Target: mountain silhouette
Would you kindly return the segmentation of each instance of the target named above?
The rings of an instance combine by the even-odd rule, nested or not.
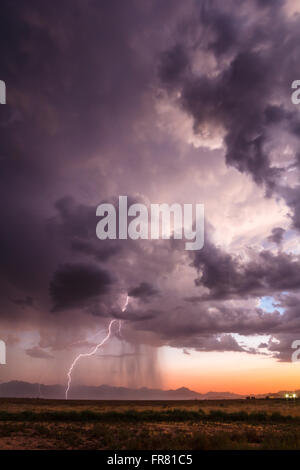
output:
[[[104,400],[184,400],[227,399],[235,399],[244,398],[244,396],[228,392],[217,392],[199,393],[183,387],[173,390],[152,389],[144,387],[138,389],[105,385],[96,386],[74,385],[70,390],[69,395],[69,399]],[[0,397],[23,398],[65,399],[65,387],[61,385],[47,385],[36,383],[32,383],[20,381],[11,381],[0,384]]]

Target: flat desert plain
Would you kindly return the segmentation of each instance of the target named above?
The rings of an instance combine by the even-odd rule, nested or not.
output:
[[[300,449],[300,400],[290,401],[275,399],[199,401],[88,401],[0,398],[0,449],[44,449],[139,450],[177,450],[266,449]]]

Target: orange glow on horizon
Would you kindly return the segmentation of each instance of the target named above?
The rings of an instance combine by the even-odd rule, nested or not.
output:
[[[207,393],[208,391],[223,392],[230,392],[245,395],[249,394],[274,393],[284,390],[295,390],[300,389],[300,363],[287,363],[279,362],[272,358],[236,352],[218,353],[211,353],[191,352],[191,355],[187,356],[177,350],[173,352],[170,348],[166,353],[169,367],[170,365],[170,356],[174,356],[173,366],[164,369],[164,378],[163,389],[175,389],[183,386],[200,393]]]

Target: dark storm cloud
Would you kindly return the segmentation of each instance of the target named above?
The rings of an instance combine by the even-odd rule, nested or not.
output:
[[[162,311],[151,320],[141,321],[137,326],[138,329],[144,329],[158,332],[161,338],[170,342],[175,346],[176,342],[181,347],[196,347],[203,337],[209,338],[210,336],[217,337],[223,334],[239,333],[246,336],[250,335],[270,333],[277,333],[286,328],[286,331],[292,331],[295,327],[295,323],[291,321],[287,315],[282,315],[277,311],[270,313],[266,313],[262,309],[233,306],[231,304],[206,302],[200,305],[196,308],[190,309],[183,307],[174,310]],[[300,322],[297,322],[297,331],[300,327]]]
[[[54,357],[46,351],[43,349],[37,346],[36,346],[26,350],[26,354],[31,357],[33,358],[42,359],[53,359]]]
[[[199,274],[195,282],[197,286],[202,286],[208,289],[208,293],[203,293],[202,300],[212,299],[217,300],[225,299],[246,298],[253,296],[262,296],[271,294],[275,292],[288,291],[297,291],[300,287],[300,260],[298,256],[281,252],[274,254],[270,251],[264,250],[258,253],[254,253],[249,261],[242,262],[239,257],[227,253],[207,240],[203,249],[196,254],[193,263]]]
[[[140,299],[147,300],[148,297],[156,296],[159,292],[154,286],[146,282],[141,282],[139,285],[133,288],[128,291],[128,295],[131,297],[139,298]]]
[[[235,21],[234,16],[231,11],[225,11],[221,9],[213,8],[207,8],[204,1],[202,3],[202,7],[200,13],[200,19],[202,24],[205,24],[206,32],[213,32],[213,39],[209,40],[207,44],[208,49],[212,50],[217,56],[220,56],[235,48],[241,33],[241,29],[243,22],[239,23]]]
[[[175,82],[180,79],[183,75],[188,65],[189,61],[186,55],[186,51],[178,43],[174,48],[169,51],[165,52],[162,57],[160,72],[160,75],[163,81],[170,82]]]
[[[290,362],[292,359],[292,355],[295,350],[292,346],[293,343],[300,340],[300,326],[299,303],[300,299],[298,294],[283,294],[278,297],[278,305],[284,309],[284,313],[281,315],[282,319],[281,327],[274,330],[267,346],[268,351],[278,360],[281,362]]]
[[[48,229],[50,234],[57,238],[58,243],[64,244],[70,252],[76,255],[84,255],[90,257],[99,262],[106,262],[111,257],[118,254],[123,248],[122,244],[117,240],[107,240],[102,244],[95,235],[96,231],[96,226],[99,218],[96,215],[96,206],[77,203],[71,196],[66,196],[55,202],[55,208],[57,211],[57,215],[48,221]]]
[[[57,311],[84,305],[87,301],[104,294],[107,293],[113,281],[108,272],[93,265],[73,264],[66,264],[59,267],[51,280],[49,289],[52,300],[54,304],[53,311]]]
[[[158,310],[148,309],[144,310],[138,309],[139,310],[132,309],[129,307],[124,311],[112,312],[112,315],[121,320],[128,320],[133,323],[137,322],[141,322],[151,320],[161,315],[161,312]]]
[[[268,238],[268,240],[278,245],[279,245],[282,243],[285,230],[280,227],[276,227],[272,229],[272,233]]]
[[[108,240],[104,245],[95,236],[96,221],[95,210],[103,198],[116,192],[113,169],[123,170],[131,167],[138,171],[142,163],[133,129],[141,116],[147,115],[147,94],[151,88],[156,71],[153,61],[164,33],[162,26],[167,21],[173,23],[181,8],[179,1],[156,2],[144,5],[134,0],[125,3],[114,0],[108,4],[90,0],[85,5],[79,0],[73,0],[71,14],[69,1],[59,1],[59,7],[33,0],[23,3],[4,0],[1,5],[0,32],[1,78],[7,84],[7,105],[0,107],[0,200],[1,220],[0,243],[0,279],[4,294],[1,300],[0,317],[12,321],[26,317],[29,303],[20,301],[32,296],[35,300],[34,306],[39,313],[38,329],[51,307],[48,296],[49,281],[52,277],[51,290],[55,308],[68,308],[75,301],[65,290],[70,289],[71,277],[65,283],[64,292],[57,293],[57,271],[58,264],[74,264],[105,263],[121,254],[126,244]],[[84,294],[74,294],[77,306],[88,293],[86,289]],[[129,282],[135,286],[140,276],[137,271]],[[128,251],[138,252],[130,243]],[[14,304],[9,299],[21,300]]]
[[[56,206],[61,218],[62,231],[75,229],[68,241],[73,254],[92,256],[98,261],[104,261],[120,250],[120,246],[112,245],[103,250],[86,239],[94,216],[91,211],[109,189],[111,178],[107,178],[107,167],[123,168],[125,155],[136,162],[136,144],[129,150],[134,137],[132,131],[133,123],[144,110],[146,93],[155,73],[149,56],[144,53],[144,33],[153,39],[166,18],[172,18],[172,8],[180,2],[165,2],[163,7],[157,3],[143,6],[134,0],[124,3],[114,0],[108,4],[90,0],[84,6],[81,1],[73,0],[71,15],[69,1],[60,1],[58,9],[49,4],[33,0],[23,3],[12,1],[2,1],[0,24],[1,79],[7,84],[7,105],[0,107],[0,185],[1,215],[0,251],[1,263],[0,276],[24,297],[30,292],[37,297],[45,296],[47,280],[57,264],[69,260],[62,240],[53,240],[47,231],[46,220],[53,215],[53,206],[57,200],[62,200]],[[77,214],[67,211],[68,202],[63,199],[66,193],[78,197],[78,193],[94,201],[85,213],[79,206]],[[75,225],[74,217],[82,218],[81,228]],[[88,162],[97,156],[98,164],[90,167]],[[97,199],[88,196],[97,188]],[[142,35],[141,41],[136,40]]]
[[[193,348],[199,350],[213,350],[236,351],[241,350],[253,354],[262,354],[261,349],[265,348],[268,352],[264,352],[283,362],[290,362],[293,351],[292,342],[300,338],[299,294],[280,294],[275,296],[276,300],[273,312],[266,312],[259,308],[248,308],[244,306],[235,306],[231,302],[207,301],[203,301],[187,309],[184,307],[166,312],[162,311],[153,319],[137,325],[138,329],[145,329],[159,332],[163,344],[167,343],[172,346],[186,348]],[[238,343],[232,335],[236,333],[246,336],[259,335],[271,335],[268,343],[261,343],[256,349],[247,347]],[[278,312],[277,307],[284,309],[283,313]]]
[[[293,352],[296,350],[292,348],[292,343],[296,340],[300,339],[300,334],[290,333],[280,333],[275,335],[271,337],[268,343],[266,348],[270,354],[280,362],[291,362]]]
[[[270,133],[274,124],[284,121],[291,134],[296,134],[298,119],[293,111],[289,111],[290,105],[289,89],[298,72],[294,58],[299,57],[299,17],[288,20],[282,9],[283,2],[256,1],[256,6],[240,0],[240,9],[232,2],[228,5],[216,0],[216,2],[199,2],[198,17],[196,11],[192,24],[197,23],[197,27],[184,28],[176,39],[181,45],[180,49],[171,49],[169,54],[161,55],[160,76],[163,84],[171,93],[176,92],[178,105],[193,117],[195,133],[201,132],[201,128],[207,123],[212,126],[221,125],[225,131],[226,163],[241,172],[250,174],[256,183],[266,187],[268,194],[275,190],[279,192],[279,179],[284,169],[273,164],[272,159],[266,147],[270,140]],[[192,67],[200,51],[209,52],[215,57],[218,67],[216,71],[210,73],[204,59],[202,64]],[[274,104],[274,100],[283,99],[287,109]],[[178,66],[184,63],[184,74],[178,72]],[[180,58],[185,57],[188,63]]]
[[[72,158],[82,158],[82,151],[86,154],[93,150],[98,143],[103,144],[109,133],[108,120],[114,121],[117,127],[122,128],[121,112],[134,113],[133,99],[137,107],[140,96],[139,91],[147,79],[146,69],[135,62],[138,60],[129,45],[140,23],[145,21],[143,9],[135,8],[135,16],[130,14],[136,2],[130,2],[126,5],[114,0],[108,4],[91,0],[84,8],[80,1],[74,0],[71,15],[69,1],[64,0],[59,3],[59,18],[55,8],[49,4],[42,4],[35,0],[31,0],[22,6],[17,1],[3,2],[1,12],[1,37],[2,77],[6,82],[10,91],[8,103],[24,105],[18,109],[22,120],[29,133],[25,143],[30,143],[30,138],[44,138],[45,150],[49,156],[47,144],[51,153],[54,141],[56,146],[65,156],[68,150]],[[27,97],[21,104],[20,95],[26,93]],[[106,114],[106,120],[100,118]],[[113,112],[117,106],[118,113]],[[13,130],[11,125],[7,131]]]
[[[260,343],[258,346],[258,348],[267,348],[268,347],[268,343]]]
[[[294,188],[284,187],[286,188],[281,188],[281,193],[285,199],[288,205],[292,210],[292,225],[296,230],[300,231],[300,187],[298,186]]]
[[[216,351],[223,352],[227,351],[244,352],[249,351],[241,346],[240,346],[233,336],[229,334],[217,335],[210,334],[208,335],[199,335],[196,337],[194,337],[192,341],[187,341],[187,343],[192,344],[193,349],[200,351]],[[179,344],[183,347],[185,342],[183,339],[179,340]],[[175,345],[177,342],[171,340],[169,345]]]
[[[34,300],[31,296],[27,296],[23,299],[16,299],[12,300],[13,303],[22,307],[30,307],[34,305]]]
[[[278,311],[268,315],[258,308],[253,310],[242,308],[238,308],[217,304],[202,303],[198,308],[178,308],[174,310],[162,311],[153,318],[142,320],[134,326],[140,331],[150,331],[155,332],[159,339],[158,344],[162,345],[166,344],[170,346],[182,348],[191,348],[200,351],[242,351],[254,353],[253,351],[239,344],[232,334],[237,333],[246,335],[261,334],[267,331],[275,331],[278,327],[280,330],[281,320]]]
[[[268,354],[282,362],[290,362],[294,350],[292,346],[293,341],[300,339],[299,295],[280,295],[278,305],[286,310],[282,314],[275,308],[273,312],[265,312],[259,308],[250,308],[234,306],[229,302],[203,302],[196,307],[187,309],[183,307],[175,310],[162,311],[154,319],[142,321],[135,326],[140,330],[152,331],[158,333],[161,343],[176,347],[191,348],[201,351],[233,351],[246,352],[252,354]],[[239,343],[233,335],[235,333],[246,336],[265,335],[270,336],[269,342],[262,343],[256,348],[248,347],[244,344]],[[267,350],[262,352],[261,348]]]
[[[213,78],[202,76],[198,78],[192,77],[186,82],[182,84],[182,94],[180,100],[183,109],[189,112],[194,117],[194,128],[196,133],[206,121],[212,125],[223,124],[226,130],[225,142],[227,147],[226,162],[242,172],[250,173],[258,184],[265,183],[268,187],[272,187],[279,170],[271,167],[270,159],[264,150],[266,139],[264,127],[264,106],[261,101],[261,97],[269,94],[269,85],[274,71],[266,64],[264,60],[252,52],[242,51],[234,58],[229,68],[220,76]],[[235,90],[235,93],[228,93],[229,90]]]
[[[227,351],[244,352],[248,352],[246,349],[239,345],[232,335],[228,334],[218,336],[210,335],[204,336],[198,335],[193,341],[193,348],[198,351],[216,351],[223,352]],[[170,344],[172,345],[172,341]]]
[[[79,257],[86,257],[93,258],[95,261],[104,263],[110,260],[111,257],[116,257],[127,256],[124,252],[125,246],[128,254],[128,252],[138,250],[137,244],[132,244],[130,240],[121,240],[117,239],[113,240],[109,239],[101,242],[96,235],[96,227],[101,218],[95,214],[98,204],[109,203],[114,206],[116,213],[116,227],[118,232],[119,213],[118,208],[119,201],[117,196],[112,196],[93,205],[80,203],[74,198],[70,196],[65,196],[55,202],[56,215],[47,221],[47,231],[50,237],[55,239],[58,245],[62,245],[71,253]],[[143,198],[127,195],[127,199],[128,207],[133,204],[138,203],[144,203]]]

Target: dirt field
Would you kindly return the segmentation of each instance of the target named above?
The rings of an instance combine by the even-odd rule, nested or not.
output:
[[[0,449],[112,449],[116,450],[135,449],[167,450],[184,449],[188,450],[197,449],[300,449],[300,401],[290,402],[274,399],[265,400],[183,401],[154,402],[82,401],[72,401],[33,399],[9,399],[1,398],[0,403]]]

